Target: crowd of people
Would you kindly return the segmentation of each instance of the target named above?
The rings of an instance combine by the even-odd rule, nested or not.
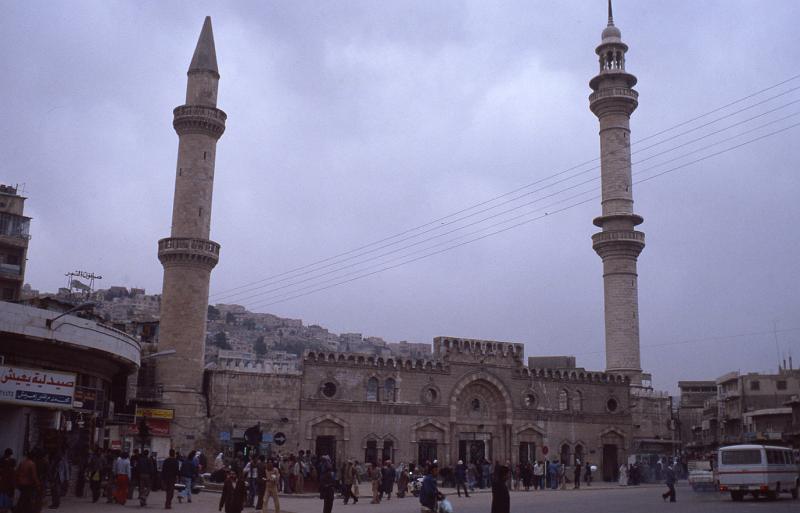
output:
[[[39,513],[49,497],[48,509],[56,509],[60,507],[61,498],[68,493],[70,485],[74,485],[74,496],[85,497],[95,504],[104,497],[106,503],[124,504],[135,497],[140,506],[146,506],[151,490],[165,489],[165,509],[171,509],[177,482],[180,489],[177,500],[191,502],[192,491],[205,465],[205,458],[195,450],[184,456],[171,449],[168,457],[162,461],[160,471],[155,456],[146,449],[142,450],[136,449],[131,453],[118,450],[95,449],[71,460],[65,451],[59,450],[46,451],[39,448],[33,448],[18,463],[11,449],[6,449],[0,462],[0,513],[11,511],[18,513]],[[78,475],[72,475],[75,468]]]
[[[438,488],[440,484],[468,497],[477,489],[491,489],[493,498],[492,513],[508,511],[508,491],[580,488],[582,484],[591,486],[594,466],[576,459],[572,465],[553,460],[501,464],[484,459],[467,462],[459,460],[454,467],[440,467],[437,461],[421,463],[363,462],[348,460],[339,465],[328,456],[318,457],[310,452],[300,451],[298,455],[270,455],[237,453],[230,458],[219,452],[210,465],[203,453],[193,450],[185,456],[173,450],[159,464],[154,454],[136,448],[131,454],[117,450],[96,449],[72,462],[65,452],[33,449],[18,463],[10,449],[6,449],[0,461],[0,513],[39,513],[49,496],[49,508],[56,509],[72,483],[75,496],[108,503],[124,504],[136,497],[140,506],[146,506],[151,490],[165,490],[165,509],[171,509],[174,499],[191,503],[193,492],[206,472],[211,481],[223,484],[218,508],[228,513],[240,513],[247,507],[268,512],[270,504],[276,513],[280,513],[280,494],[318,493],[323,502],[323,513],[330,513],[337,494],[345,505],[358,503],[364,494],[371,504],[416,495],[424,508],[438,509],[443,497]],[[674,484],[681,471],[680,462],[659,461],[653,466],[644,466],[638,462],[618,468],[620,485],[637,485],[644,479],[666,481],[668,488],[665,499],[675,500]]]

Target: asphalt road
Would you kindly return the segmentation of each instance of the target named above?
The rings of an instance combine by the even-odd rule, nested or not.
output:
[[[761,512],[800,512],[800,501],[793,501],[785,494],[779,501],[753,500],[749,498],[739,503],[732,502],[728,496],[717,493],[695,493],[683,482],[677,489],[678,502],[674,504],[663,502],[660,495],[666,488],[654,486],[534,492],[511,492],[511,513],[628,513],[693,512],[702,513],[733,512],[738,513]],[[126,506],[99,504],[92,504],[84,499],[66,498],[62,503],[61,511],[68,513],[91,513],[122,512],[126,510],[163,510],[163,492],[155,492],[150,495],[149,506],[140,509],[136,500],[128,502]],[[416,498],[393,499],[377,505],[370,504],[363,496],[357,505],[343,505],[341,500],[337,499],[333,509],[334,513],[417,513],[421,510]],[[449,496],[456,513],[490,513],[491,493],[475,493],[469,499]],[[173,511],[183,513],[210,513],[218,511],[219,494],[203,493],[194,497],[192,504],[173,504]],[[323,503],[315,497],[283,497],[281,499],[282,513],[321,513]],[[246,508],[245,513],[253,512],[253,508]]]

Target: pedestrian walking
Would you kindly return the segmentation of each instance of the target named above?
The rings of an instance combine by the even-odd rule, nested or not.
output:
[[[574,477],[574,489],[579,489],[581,480],[581,472],[582,468],[580,460],[576,459],[575,463],[574,472],[573,479]]]
[[[100,497],[103,473],[103,459],[99,448],[95,448],[88,461],[86,467],[86,477],[89,481],[89,485],[92,496],[92,503],[97,503]]]
[[[466,484],[467,476],[467,468],[463,461],[459,459],[455,469],[455,475],[456,487],[457,493],[460,498],[461,494],[461,488],[463,488],[465,497],[470,497]]]
[[[280,504],[278,496],[278,487],[280,479],[280,474],[278,469],[274,465],[272,460],[267,460],[264,472],[264,492],[259,495],[256,510],[261,511],[263,506],[264,512],[268,511],[269,503],[269,499],[272,498],[274,507],[276,513],[280,513]],[[265,495],[266,497],[266,505],[265,502]]]
[[[0,513],[8,513],[13,508],[13,500],[15,492],[15,475],[16,461],[13,457],[13,451],[10,447],[4,450],[2,459],[0,459]]]
[[[229,472],[228,477],[225,481],[219,503],[219,512],[225,509],[225,513],[240,513],[243,511],[248,492],[248,487],[244,479],[235,472]]]
[[[341,475],[343,502],[346,505],[352,497],[354,505],[358,502],[358,495],[353,493],[355,487],[357,487],[358,481],[357,472],[352,461],[348,460],[341,470]]]
[[[143,507],[147,505],[147,500],[152,486],[153,478],[156,472],[155,468],[150,457],[149,451],[145,449],[140,456],[137,467],[139,476],[139,498],[140,506]]]
[[[430,512],[436,512],[438,508],[438,502],[445,497],[439,492],[437,482],[438,466],[435,462],[427,466],[426,473],[423,479],[420,491],[419,498],[421,506],[421,511],[425,513]]]
[[[170,448],[168,458],[166,458],[162,464],[161,480],[165,491],[165,509],[172,509],[172,501],[174,494],[176,481],[177,481],[179,473],[179,463],[175,455],[175,450]]]
[[[320,497],[323,501],[323,513],[331,513],[333,507],[335,483],[335,477],[331,461],[329,456],[326,455],[322,457],[322,463],[320,473],[320,478],[319,491]]]
[[[113,473],[115,482],[114,497],[115,501],[119,504],[123,505],[127,502],[131,475],[131,469],[130,460],[127,452],[123,452],[116,460],[113,467]]]
[[[381,469],[375,465],[370,463],[368,466],[368,478],[370,479],[373,498],[371,502],[373,504],[380,503],[381,497],[381,486],[382,478]]]
[[[585,467],[584,478],[584,482],[585,482],[587,486],[591,486],[592,478],[592,470],[591,465],[589,461],[587,461]]]
[[[669,465],[666,470],[665,483],[668,488],[667,492],[662,494],[662,498],[665,502],[669,496],[669,502],[676,502],[676,494],[675,487],[676,477],[674,469],[672,465]]]
[[[390,460],[385,460],[384,466],[381,470],[381,500],[384,494],[386,494],[387,500],[391,500],[391,496],[396,478],[396,472]]]
[[[492,483],[492,494],[491,513],[510,513],[510,498],[507,483],[509,472],[509,467],[497,465]]]
[[[256,455],[252,455],[250,459],[243,470],[243,474],[246,479],[247,487],[247,492],[246,507],[254,507],[257,490],[256,489],[258,481],[258,464]]]
[[[38,449],[32,449],[25,457],[17,469],[14,478],[16,487],[19,489],[20,493],[15,510],[14,508],[15,513],[35,513],[39,511],[43,493],[43,487],[36,468],[36,461],[39,457]]]
[[[186,498],[188,503],[192,503],[192,490],[193,482],[196,478],[198,474],[198,470],[194,460],[196,455],[196,453],[193,449],[181,463],[179,474],[184,488],[178,495],[179,502],[182,502],[182,498]]]

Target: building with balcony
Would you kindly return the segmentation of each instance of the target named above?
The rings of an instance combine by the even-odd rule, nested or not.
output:
[[[15,301],[20,299],[24,280],[28,244],[30,237],[29,232],[30,218],[23,215],[25,198],[18,194],[16,186],[0,185],[0,299],[8,301]]]

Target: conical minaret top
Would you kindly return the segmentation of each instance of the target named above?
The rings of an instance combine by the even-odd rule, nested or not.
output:
[[[600,128],[602,215],[594,219],[594,224],[603,230],[593,236],[593,248],[603,260],[605,323],[606,369],[610,372],[617,372],[627,375],[633,383],[641,383],[639,332],[637,259],[644,246],[644,233],[634,230],[644,219],[633,211],[633,199],[630,142],[630,117],[638,105],[638,94],[633,88],[638,79],[625,70],[625,57],[628,47],[621,39],[621,31],[614,24],[611,0],[608,4],[608,23],[602,33],[600,45],[595,50],[599,58],[599,74],[590,80],[590,109],[598,117]]]
[[[206,16],[193,56],[188,72],[210,71],[219,77],[211,20],[210,16]]]
[[[201,105],[216,107],[218,84],[220,76],[218,70],[214,40],[211,22],[211,18],[206,16],[187,74],[188,78],[186,100],[186,105]]]

